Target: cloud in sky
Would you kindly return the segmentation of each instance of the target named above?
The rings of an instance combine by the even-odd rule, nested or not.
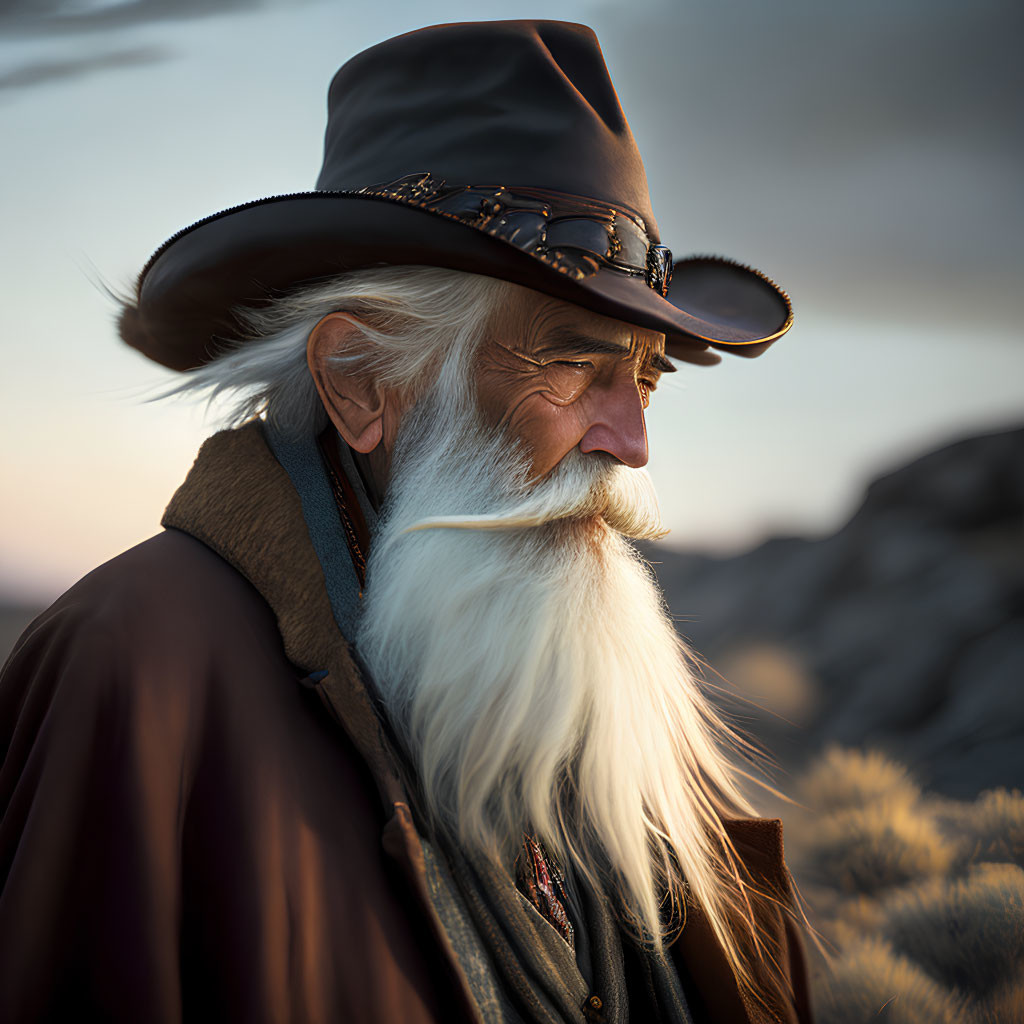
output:
[[[0,0],[0,22],[5,32],[16,32],[26,35],[47,35],[114,30],[166,21],[176,21],[263,8],[267,6],[266,0],[130,0],[126,2],[100,3],[87,6],[73,0]]]
[[[26,88],[48,82],[72,79],[99,71],[147,65],[170,58],[170,53],[164,48],[148,46],[97,53],[78,58],[59,58],[38,60],[0,74],[0,91]]]
[[[1024,26],[1024,7],[1008,0],[919,0],[897,4],[868,0],[849,5],[780,0],[765,4],[724,0],[718,4],[696,2],[631,13],[608,9],[602,41],[645,156],[659,218],[688,251],[722,243],[740,253],[772,237],[769,255],[780,279],[805,281],[805,291],[855,306],[854,296],[863,297],[865,313],[884,305],[895,315],[949,317],[957,295],[968,291],[977,317],[1006,317],[1018,301],[1015,283],[1024,267],[1018,240],[1024,227],[1024,198],[1019,187],[1019,167],[1024,155],[1024,121],[1019,114],[1024,72],[1017,45]]]
[[[136,29],[159,23],[178,22],[221,15],[257,11],[273,6],[276,0],[131,0],[87,6],[73,0],[0,0],[0,29],[9,40],[19,37],[28,40],[52,40],[101,32],[125,39]],[[0,90],[26,89],[50,82],[71,80],[99,72],[136,67],[166,60],[173,56],[166,47],[135,46],[89,53],[80,56],[42,55],[0,75]]]

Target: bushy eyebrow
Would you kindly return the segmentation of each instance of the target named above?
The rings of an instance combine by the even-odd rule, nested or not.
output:
[[[560,328],[554,330],[532,351],[535,356],[601,354],[624,355],[629,351],[627,347],[619,344],[587,335],[570,329]],[[664,355],[653,353],[648,360],[649,366],[663,373],[676,372],[676,368]]]

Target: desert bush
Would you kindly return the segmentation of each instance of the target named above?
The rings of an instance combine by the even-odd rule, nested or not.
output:
[[[922,967],[933,978],[976,996],[983,996],[1013,977],[1024,957],[1024,870],[1013,864],[981,864],[973,867],[965,879],[932,878],[888,897],[883,904],[884,922],[880,931],[896,951]]]
[[[977,1004],[974,1018],[975,1024],[1020,1024],[1024,1019],[1024,971],[1014,978],[998,987],[985,999]]]
[[[977,1024],[1021,1024],[1024,1020],[1024,796],[1018,791],[992,790],[970,803],[921,792],[904,769],[878,753],[831,748],[800,779],[795,793],[812,811],[787,813],[788,856],[820,936],[840,952],[831,975],[820,971],[811,981],[822,1024],[850,1024],[876,1020],[931,1023],[957,1020]]]
[[[973,804],[968,805],[965,827],[966,851],[972,861],[1011,862],[1024,868],[1024,797],[1020,792],[998,789],[983,793]]]
[[[820,954],[825,956],[842,948],[849,942],[867,934],[877,934],[882,921],[882,912],[878,901],[865,896],[845,897],[832,888],[800,884],[799,894],[807,915],[807,950],[813,961]]]
[[[827,749],[804,773],[798,783],[798,796],[810,809],[831,814],[842,810],[876,806],[879,802],[908,807],[917,801],[920,791],[904,767],[892,761],[877,751],[861,751],[833,746]]]
[[[816,990],[816,1015],[818,1024],[864,1024],[868,1021],[890,1024],[961,1024],[968,1020],[962,999],[930,977],[917,966],[898,954],[883,941],[865,938],[850,944],[834,964],[830,975]]]
[[[971,863],[988,862],[1001,862],[1016,863],[1024,868],[1024,796],[1017,790],[996,789],[983,793],[973,802],[963,802],[941,797],[927,797],[924,805],[946,835],[958,844],[958,864],[962,869]]]
[[[943,836],[931,817],[914,806],[882,802],[874,805],[820,816],[812,828],[802,830],[800,845],[792,854],[798,877],[818,885],[829,885],[847,895],[875,895],[887,889],[902,886],[914,880],[948,871],[956,852],[955,846]]]
[[[842,948],[860,936],[877,934],[884,919],[881,903],[877,900],[862,895],[840,901],[835,904],[828,930],[828,937]]]
[[[963,854],[964,838],[968,830],[968,823],[973,805],[968,801],[959,800],[935,794],[924,794],[919,804],[922,810],[933,818],[942,833],[958,845],[958,863],[961,869],[965,869],[967,861]]]

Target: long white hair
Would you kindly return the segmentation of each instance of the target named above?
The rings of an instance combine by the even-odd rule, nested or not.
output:
[[[185,395],[213,400],[229,394],[232,400],[224,418],[228,425],[236,426],[260,414],[284,433],[295,436],[318,433],[328,422],[307,363],[306,348],[309,335],[320,319],[332,312],[352,313],[363,340],[349,355],[336,357],[335,364],[371,374],[382,384],[414,397],[435,377],[437,368],[455,353],[460,353],[459,366],[476,350],[486,327],[515,287],[497,279],[432,267],[398,266],[363,269],[300,289],[261,309],[238,309],[234,315],[244,326],[243,339],[226,346],[216,359],[188,372],[181,382],[157,396]]]

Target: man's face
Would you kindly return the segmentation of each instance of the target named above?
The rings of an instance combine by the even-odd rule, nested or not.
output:
[[[584,453],[603,450],[633,469],[646,465],[648,454],[644,413],[661,373],[672,369],[664,355],[664,336],[525,289],[517,289],[517,301],[496,321],[478,356],[475,370],[479,408],[486,422],[521,442],[530,456],[533,479],[545,478],[576,446]]]

